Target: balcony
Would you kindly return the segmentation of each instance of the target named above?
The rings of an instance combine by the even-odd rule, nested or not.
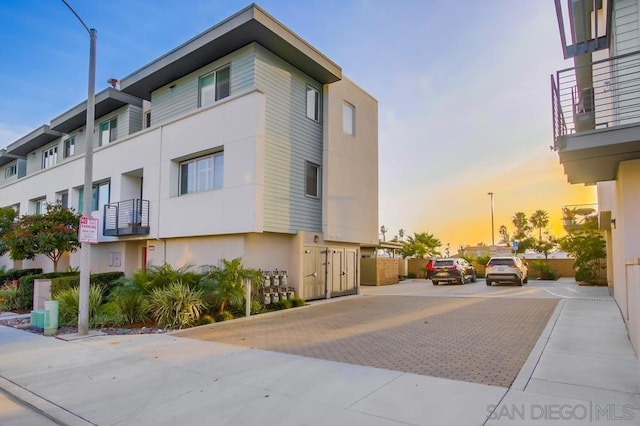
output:
[[[616,180],[618,167],[620,161],[640,159],[640,51],[638,51],[558,71],[551,79],[554,144],[552,148],[557,150],[569,182],[591,184],[601,181]]]
[[[103,236],[118,236],[149,235],[149,200],[133,199],[106,205],[104,209],[103,232]]]
[[[566,232],[574,232],[585,228],[589,224],[593,224],[595,230],[598,224],[598,204],[579,204],[577,205],[567,205],[563,207],[562,215],[563,227]]]

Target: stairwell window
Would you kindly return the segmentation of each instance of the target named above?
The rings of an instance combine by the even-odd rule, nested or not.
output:
[[[99,135],[99,145],[102,146],[109,144],[117,139],[117,118],[113,118],[100,124],[99,129],[100,134]]]
[[[17,164],[13,164],[5,168],[5,178],[8,178],[17,174]]]
[[[320,166],[306,161],[305,182],[305,195],[311,197],[320,198]]]
[[[306,101],[306,114],[308,118],[318,122],[320,118],[320,95],[318,90],[311,86],[307,86]]]
[[[355,136],[355,107],[352,105],[345,102],[343,105],[343,132],[348,135]]]
[[[64,148],[63,157],[66,158],[73,156],[75,153],[75,136],[74,138],[73,136],[69,138],[64,140],[63,145],[64,143]]]
[[[202,107],[210,105],[219,100],[228,97],[230,94],[230,66],[227,65],[215,71],[200,77],[198,82],[199,88],[199,93],[198,106]]]
[[[214,190],[223,188],[224,162],[224,153],[221,152],[210,155],[200,157],[180,163],[180,195]]]
[[[42,154],[42,169],[45,169],[55,165],[57,162],[57,146],[55,146],[44,150]]]

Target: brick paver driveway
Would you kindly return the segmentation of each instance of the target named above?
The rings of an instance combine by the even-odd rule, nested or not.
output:
[[[555,299],[467,298],[395,296],[363,296],[255,317],[247,321],[235,321],[178,332],[180,336],[316,358],[486,384],[508,387],[514,380],[547,323],[557,303]]]

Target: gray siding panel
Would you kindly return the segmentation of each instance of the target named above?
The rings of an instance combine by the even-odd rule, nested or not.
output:
[[[307,84],[314,86],[322,94],[322,86],[318,83],[263,47],[258,45],[256,49],[256,61],[255,70],[256,86],[266,93],[266,136],[264,178],[264,231],[293,233],[302,230],[322,232],[322,200],[305,196],[305,171],[306,161],[322,166],[322,124],[306,118],[306,92]]]
[[[168,85],[162,87],[152,93],[151,108],[151,125],[153,126],[181,116],[198,108],[198,78],[228,63],[231,67],[230,84],[230,91],[231,95],[253,88],[254,44],[247,46],[213,62],[209,65],[176,80]]]
[[[639,0],[619,0],[614,3],[614,20],[613,39],[614,55],[619,55],[634,51],[640,48],[639,7]]]
[[[132,134],[142,130],[143,126],[143,117],[142,108],[134,105],[129,105],[129,124],[128,135]]]

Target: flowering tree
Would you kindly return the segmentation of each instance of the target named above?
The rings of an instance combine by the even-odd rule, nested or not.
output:
[[[15,218],[17,214],[15,210],[9,206],[5,208],[0,208],[0,255],[4,254],[8,251],[8,247],[6,246],[4,237],[7,233],[11,231]]]
[[[57,272],[58,261],[65,252],[75,252],[81,245],[78,240],[79,215],[59,204],[48,204],[46,214],[24,215],[15,223],[3,238],[6,247],[10,253],[10,258],[14,260],[33,259],[40,254],[44,255],[52,260],[54,272]]]

